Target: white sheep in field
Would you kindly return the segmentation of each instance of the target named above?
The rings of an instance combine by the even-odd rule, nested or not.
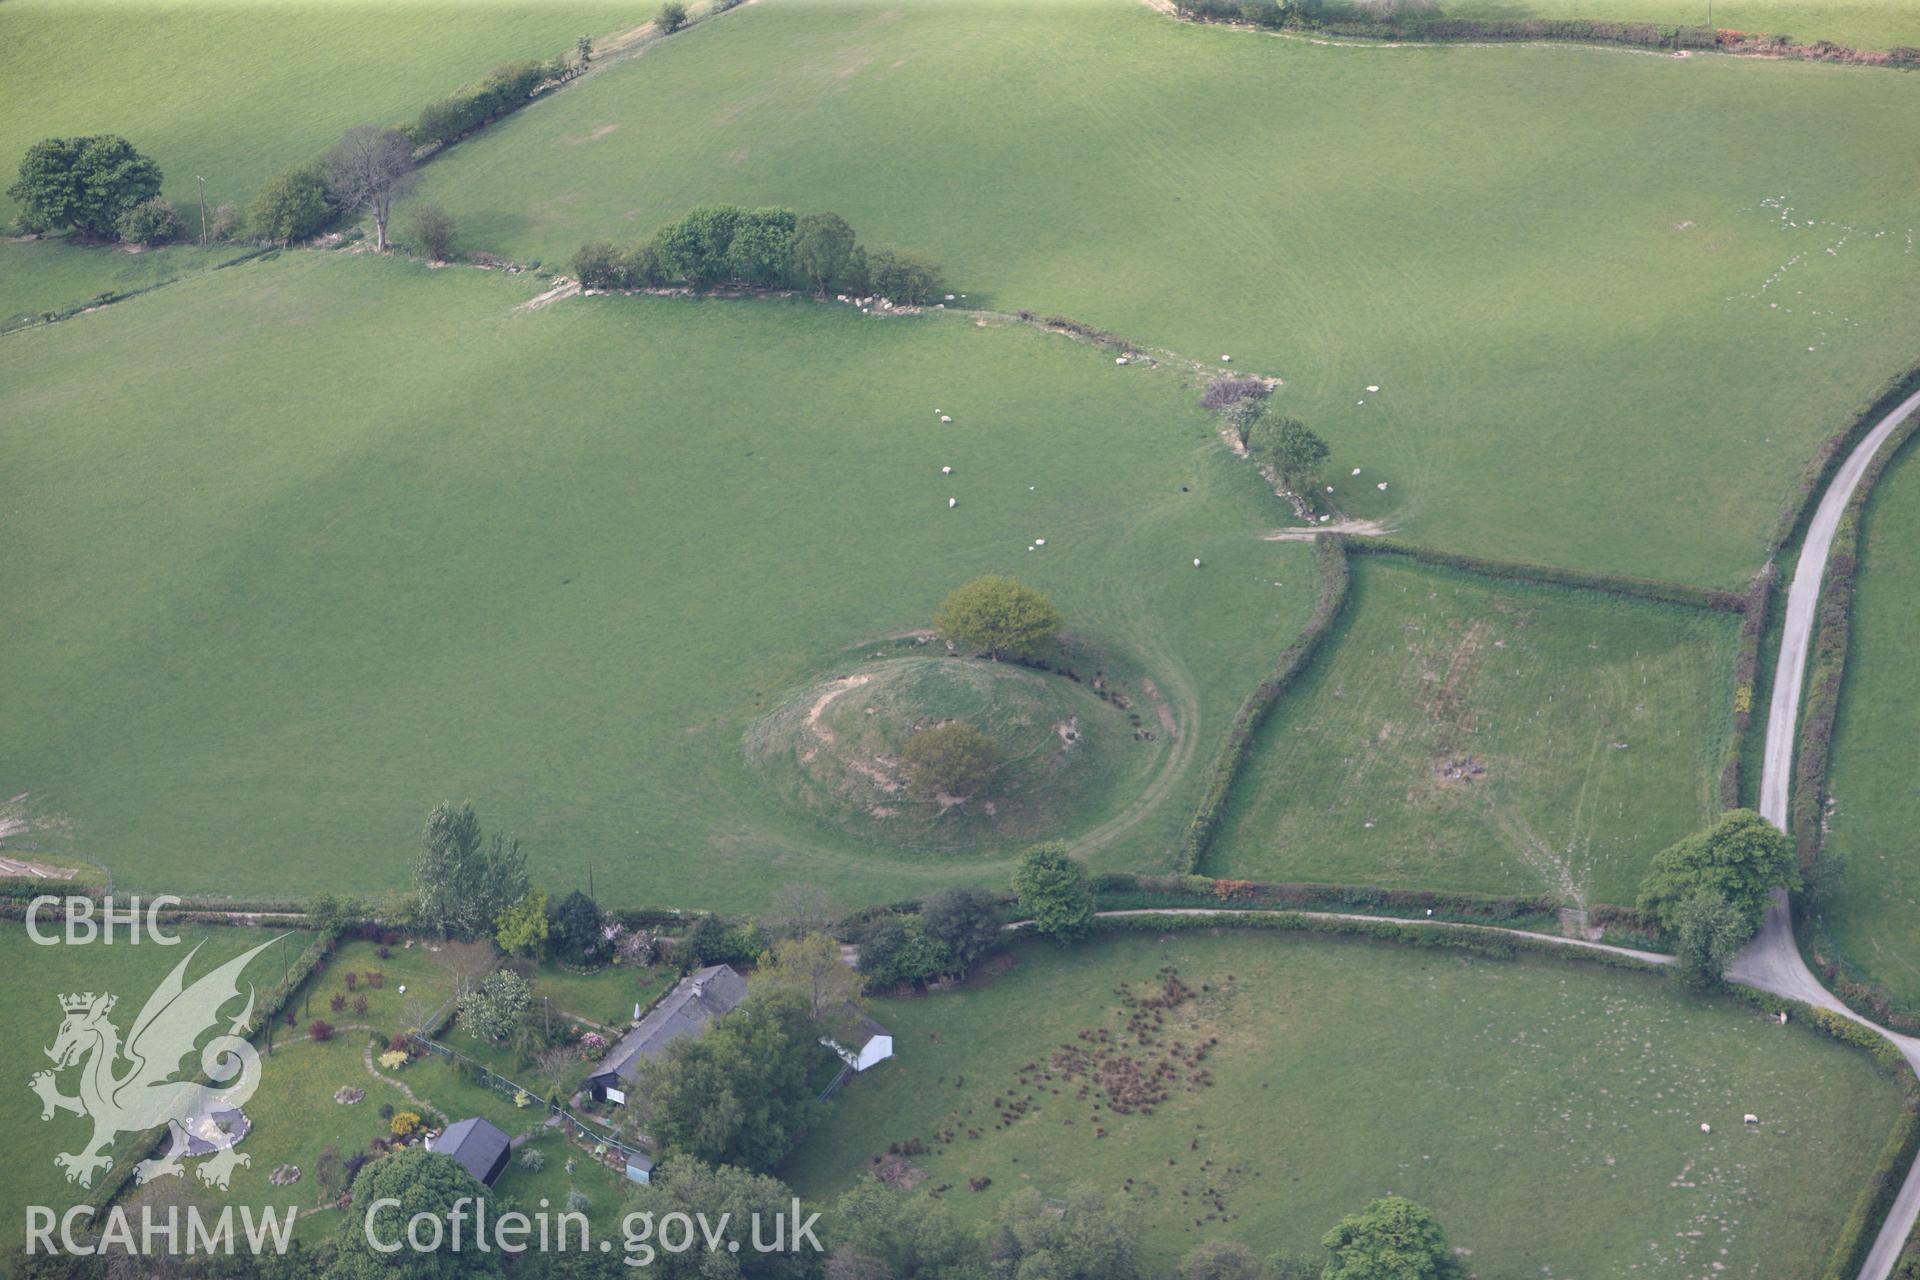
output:
[[[945,415],[941,415],[940,420],[943,423],[951,423],[952,419],[951,416]]]
[[[1201,567],[1202,563],[1201,559],[1195,557],[1192,562],[1194,567],[1197,568]]]
[[[942,471],[943,475],[950,475],[952,472],[952,468],[950,465],[942,466]]]
[[[948,501],[949,510],[957,507],[957,498],[951,496]]]
[[[1711,1128],[1710,1124],[1704,1122],[1700,1124],[1700,1129],[1703,1134],[1711,1134]]]
[[[1751,1113],[1746,1113],[1743,1118],[1743,1122],[1747,1125],[1759,1125],[1759,1117]]]

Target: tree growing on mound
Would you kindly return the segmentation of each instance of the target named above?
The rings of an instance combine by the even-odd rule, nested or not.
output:
[[[1084,866],[1068,854],[1064,844],[1056,842],[1035,847],[1023,858],[1012,879],[1021,916],[1032,920],[1037,931],[1067,944],[1090,932],[1094,916],[1094,898]]]
[[[904,745],[901,756],[915,787],[922,792],[965,798],[981,794],[990,784],[998,765],[998,752],[991,738],[975,726],[963,721],[954,721],[915,732]]]
[[[1745,931],[1742,943],[1759,928],[1774,888],[1797,889],[1800,882],[1793,845],[1786,835],[1753,810],[1741,809],[1724,813],[1712,826],[1680,841],[1656,855],[1642,884],[1638,901],[1639,910],[1657,919],[1664,932],[1678,936],[1683,919],[1682,907],[1702,890],[1720,898],[1736,913]]]
[[[664,34],[671,34],[685,27],[689,21],[688,11],[680,0],[668,0],[659,10],[656,20],[659,30]]]
[[[1043,594],[1011,578],[989,575],[977,578],[951,592],[934,616],[934,627],[942,637],[960,647],[986,652],[996,661],[1005,656],[1031,657],[1055,645],[1064,620],[1058,609]]]
[[[364,124],[349,129],[327,157],[326,184],[335,205],[349,212],[364,209],[373,215],[376,231],[376,252],[384,252],[388,246],[387,233],[393,202],[411,190],[416,179],[412,140],[403,131]]]
[[[1273,467],[1283,482],[1291,489],[1299,491],[1311,485],[1316,478],[1330,451],[1325,441],[1299,420],[1289,417],[1262,419],[1251,424],[1247,447],[1255,458]]]
[[[332,216],[325,179],[318,165],[310,164],[290,169],[269,180],[256,194],[246,210],[246,222],[253,236],[287,245],[318,233]]]
[[[1343,1218],[1321,1241],[1334,1256],[1322,1273],[1322,1280],[1456,1280],[1466,1274],[1447,1245],[1444,1233],[1428,1209],[1402,1197],[1391,1196],[1377,1200],[1361,1211]]]
[[[137,206],[160,195],[163,174],[157,164],[139,153],[127,140],[116,135],[47,138],[30,146],[20,165],[18,179],[6,194],[22,206],[22,221],[33,231],[57,231],[71,226],[89,237],[115,239],[122,217]]]

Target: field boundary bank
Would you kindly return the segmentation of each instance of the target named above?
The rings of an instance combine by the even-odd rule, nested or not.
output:
[[[88,299],[67,304],[57,309],[32,313],[21,313],[11,321],[0,323],[0,337],[32,329],[40,328],[154,292],[180,282],[190,277],[213,272],[279,253],[282,249],[277,245],[256,245],[244,248],[236,246],[236,255],[198,271],[189,271],[133,289],[105,291]],[[98,246],[99,251],[115,252],[110,246]],[[184,241],[177,247],[189,247]]]
[[[1344,535],[1326,535],[1314,543],[1319,582],[1315,605],[1306,625],[1280,655],[1271,672],[1243,702],[1233,716],[1227,737],[1210,766],[1201,799],[1183,837],[1176,864],[1184,874],[1196,874],[1204,862],[1226,808],[1227,798],[1244,765],[1258,731],[1275,704],[1311,662],[1327,633],[1343,612],[1349,593],[1351,577]]]
[[[1657,55],[1685,56],[1691,53],[1713,53],[1764,61],[1798,61],[1905,69],[1920,68],[1920,48],[1896,45],[1884,50],[1854,48],[1823,39],[1796,43],[1789,36],[1692,25],[1571,18],[1483,19],[1434,17],[1404,21],[1378,22],[1296,19],[1266,23],[1245,20],[1239,0],[1146,0],[1150,7],[1192,25],[1218,26],[1303,39],[1321,38],[1318,43],[1356,42],[1343,47],[1398,47],[1447,44],[1486,47],[1509,45],[1560,45],[1618,49]]]
[[[1877,479],[1900,459],[1920,433],[1920,412],[1910,415],[1874,457],[1848,505],[1835,536],[1819,607],[1796,745],[1790,830],[1804,871],[1813,871],[1828,854],[1829,833],[1824,822],[1833,734],[1842,699],[1851,638],[1861,532],[1868,517]],[[1906,1034],[1920,1034],[1920,1008],[1896,998],[1847,956],[1826,926],[1823,914],[1804,905],[1796,913],[1803,955],[1830,990],[1850,1008]]]

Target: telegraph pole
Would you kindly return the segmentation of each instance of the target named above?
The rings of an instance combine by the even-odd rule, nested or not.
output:
[[[205,248],[207,237],[207,228],[205,202],[205,180],[203,176],[196,175],[199,193],[200,227],[200,246]]]

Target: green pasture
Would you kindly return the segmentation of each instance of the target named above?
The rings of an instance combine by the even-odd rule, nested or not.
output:
[[[569,49],[580,34],[602,36],[640,25],[658,8],[615,0],[377,4],[361,0],[174,3],[170,0],[10,0],[0,14],[0,79],[8,85],[7,108],[0,112],[0,164],[9,176],[28,146],[44,136],[116,132],[158,162],[166,177],[164,194],[198,226],[198,176],[205,178],[208,208],[229,202],[242,207],[266,178],[319,155],[353,124],[410,122],[424,106],[508,60],[551,58]],[[0,195],[0,217],[12,216],[14,204]]]
[[[1079,1183],[1123,1198],[1158,1269],[1203,1239],[1242,1240],[1260,1255],[1320,1256],[1317,1239],[1341,1215],[1391,1192],[1432,1206],[1478,1275],[1816,1275],[1899,1109],[1900,1089],[1862,1054],[1733,1004],[1701,1004],[1645,977],[1545,961],[1502,962],[1294,935],[1231,934],[1119,937],[1063,952],[1049,945],[1019,948],[1013,970],[951,994],[878,1002],[874,1013],[895,1032],[896,1057],[848,1084],[829,1119],[783,1171],[804,1195],[829,1196],[865,1175],[892,1144],[927,1143],[910,1161],[962,1219],[986,1220],[1013,1191],[1031,1186],[1052,1197]],[[1116,1113],[1105,1091],[1061,1071],[1056,1056],[1102,1031],[1145,1073],[1175,1052],[1212,1045],[1200,1066],[1177,1065],[1167,1097],[1145,1112]],[[1152,1047],[1132,1040],[1118,991],[1154,995],[1170,965],[1194,997],[1167,1011]]]
[[[1309,670],[1270,714],[1238,783],[1208,869],[1216,874],[1266,881],[1311,881],[1559,897],[1570,904],[1631,904],[1652,854],[1711,820],[1727,722],[1735,617],[1566,589],[1525,587],[1383,559],[1359,557],[1346,612]]]
[[[1164,866],[1230,714],[1304,620],[1314,587],[1307,549],[1258,539],[1279,504],[1223,449],[1183,378],[1021,326],[979,327],[956,315],[882,320],[831,304],[594,297],[518,313],[538,282],[359,255],[299,254],[233,268],[0,342],[0,598],[7,600],[9,661],[0,675],[0,775],[30,822],[9,841],[104,863],[121,883],[185,893],[367,893],[406,885],[423,815],[439,800],[473,798],[484,822],[522,836],[536,880],[562,892],[592,877],[606,901],[756,910],[789,883],[819,884],[849,907],[957,881],[1002,883],[1012,850],[944,856],[874,849],[828,834],[757,785],[744,760],[746,726],[792,692],[926,623],[949,589],[983,572],[1014,573],[1057,599],[1074,644],[1098,650],[1141,707],[1149,680],[1174,724],[1162,768],[1076,840],[1096,867]]]
[[[1920,820],[1920,765],[1916,764],[1915,745],[1920,739],[1920,673],[1913,660],[1915,607],[1920,597],[1920,465],[1911,449],[1887,471],[1871,500],[1863,525],[1852,631],[1829,770],[1829,847],[1845,860],[1837,898],[1825,909],[1826,921],[1845,956],[1910,1007],[1920,1002],[1920,847],[1914,836]]]
[[[700,201],[836,209],[872,243],[911,246],[935,257],[970,304],[1062,314],[1199,358],[1286,377],[1275,406],[1308,421],[1332,441],[1341,506],[1448,549],[1717,584],[1744,583],[1805,459],[1863,395],[1912,358],[1902,300],[1920,281],[1920,192],[1896,176],[1920,165],[1920,76],[1855,68],[1670,58],[1587,47],[1339,47],[1172,21],[1139,4],[766,2],[698,27],[471,140],[432,166],[422,192],[455,212],[473,246],[556,264],[589,238],[638,239]]]

